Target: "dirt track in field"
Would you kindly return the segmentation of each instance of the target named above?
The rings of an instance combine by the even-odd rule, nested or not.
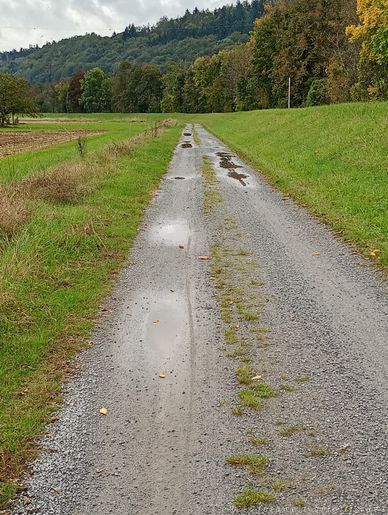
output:
[[[148,209],[127,266],[106,306],[107,311],[93,334],[93,347],[80,357],[81,372],[64,389],[64,406],[43,442],[44,452],[34,465],[27,489],[12,512],[16,514],[117,515],[225,515],[239,513],[232,500],[248,486],[270,493],[272,502],[247,509],[248,514],[382,515],[388,512],[387,477],[388,332],[386,290],[381,275],[300,207],[269,186],[264,179],[201,127],[197,128],[202,143],[198,147],[188,126],[162,185]],[[254,474],[226,463],[228,456],[264,454],[268,462]],[[257,411],[241,402],[251,385],[261,385],[262,396]],[[240,384],[235,374],[238,367],[248,367],[248,384]],[[215,173],[202,177],[203,156],[212,164]]]
[[[99,134],[100,132],[80,130],[75,131],[30,131],[32,132],[24,131],[0,131],[0,158],[5,157],[24,152],[36,150],[43,150],[67,142],[76,140],[80,137],[86,137]]]

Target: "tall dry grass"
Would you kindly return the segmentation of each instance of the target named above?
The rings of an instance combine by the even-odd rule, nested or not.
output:
[[[8,239],[12,237],[16,231],[17,231],[28,221],[31,211],[31,207],[28,198],[22,194],[22,191],[18,188],[14,188],[10,185],[0,185],[0,235]]]

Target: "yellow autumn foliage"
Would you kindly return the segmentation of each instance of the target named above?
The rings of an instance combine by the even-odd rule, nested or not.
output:
[[[347,27],[347,33],[351,41],[355,41],[362,38],[371,36],[381,29],[388,26],[388,0],[357,0],[357,13],[360,19],[360,24]]]

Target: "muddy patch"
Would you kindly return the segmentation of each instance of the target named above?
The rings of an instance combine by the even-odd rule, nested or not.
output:
[[[180,146],[183,148],[193,148],[192,144],[189,142],[185,142]]]
[[[232,154],[225,152],[218,152],[217,155],[220,159],[220,164],[219,162],[220,167],[226,169],[230,170],[234,170],[239,168],[243,167],[233,162],[232,160],[234,156]]]
[[[103,133],[103,131],[87,131],[83,130],[71,131],[33,131],[29,132],[25,131],[10,131],[0,131],[0,158],[6,157],[12,155],[23,152],[46,149],[67,142],[76,140],[80,137],[85,137],[97,135]]]
[[[173,178],[176,180],[185,180],[185,177],[178,176]]]
[[[190,234],[190,230],[189,225],[186,221],[182,220],[177,220],[162,224],[158,224],[151,229],[151,239],[156,243],[172,246],[177,246],[182,245],[187,246],[189,241]]]
[[[232,178],[238,181],[242,186],[246,186],[247,185],[245,181],[249,176],[235,171],[229,171],[228,173],[228,177]]]
[[[190,137],[193,135],[191,133],[187,132],[185,132],[184,135],[186,137]]]

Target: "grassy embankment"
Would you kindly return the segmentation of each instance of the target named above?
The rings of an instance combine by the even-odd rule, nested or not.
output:
[[[12,197],[10,212],[14,209],[14,226],[7,216],[0,237],[0,507],[14,495],[16,484],[13,480],[19,476],[25,464],[36,452],[35,437],[41,433],[52,412],[58,406],[61,383],[71,367],[69,360],[86,342],[102,299],[109,291],[116,272],[125,262],[130,247],[137,233],[137,227],[153,190],[166,170],[181,131],[181,126],[161,128],[157,137],[151,131],[121,143],[112,144],[107,148],[94,151],[84,161],[68,148],[72,159],[64,160],[63,146],[53,148],[48,154],[56,165],[39,174],[27,174],[29,164],[22,161],[40,160],[46,151],[18,155],[23,172],[18,177],[26,176],[16,181],[0,182],[0,205]],[[139,132],[132,124],[125,131]],[[18,201],[21,207],[22,217],[18,213]]]
[[[226,143],[255,168],[262,171],[274,185],[291,196],[326,221],[347,240],[353,241],[364,254],[370,256],[383,267],[388,267],[388,102],[383,103],[347,104],[306,109],[261,111],[230,114],[201,115],[196,119]]]

